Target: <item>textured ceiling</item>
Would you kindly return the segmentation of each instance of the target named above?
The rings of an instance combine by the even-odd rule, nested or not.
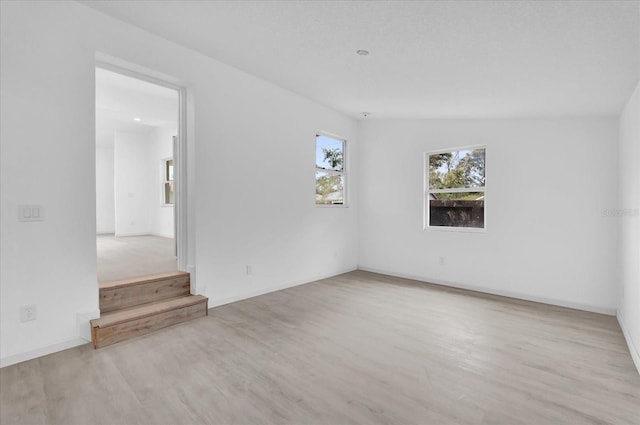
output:
[[[363,111],[371,112],[371,118],[488,118],[619,115],[640,77],[640,1],[390,1],[90,1],[83,4],[216,59],[354,117],[360,117]],[[370,50],[369,56],[360,56],[355,53],[359,49]]]

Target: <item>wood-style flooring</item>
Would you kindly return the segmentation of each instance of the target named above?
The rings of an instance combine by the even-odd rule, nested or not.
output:
[[[177,271],[177,262],[174,252],[175,239],[149,235],[117,237],[113,235],[100,234],[96,236],[97,250],[97,266],[98,282],[105,282],[159,273]]]
[[[640,381],[615,317],[485,295],[358,271],[211,309],[209,316],[96,351],[87,345],[0,369],[0,424],[12,424],[490,424],[640,424]]]

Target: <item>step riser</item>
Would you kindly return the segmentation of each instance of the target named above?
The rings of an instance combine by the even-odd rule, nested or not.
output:
[[[125,308],[190,294],[190,279],[188,274],[184,276],[166,278],[161,280],[149,281],[143,281],[132,285],[112,288],[100,288],[100,309],[101,313],[106,313]]]
[[[176,324],[188,321],[197,318],[207,316],[208,312],[208,299],[200,295],[190,295],[190,274],[183,272],[170,272],[116,281],[99,283],[99,290],[101,317],[90,321],[92,332],[92,340],[94,348],[99,348],[139,336]]]
[[[95,327],[92,328],[92,336],[94,348],[99,348],[149,333],[165,327],[184,322],[208,315],[207,301],[205,301],[189,306],[156,314],[151,316],[135,319],[103,328]]]

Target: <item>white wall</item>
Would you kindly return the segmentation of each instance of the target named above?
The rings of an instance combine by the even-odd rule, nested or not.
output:
[[[94,72],[96,51],[148,69],[188,89],[188,139],[189,251],[186,257],[190,267],[197,268],[197,289],[210,297],[210,306],[352,269],[357,266],[357,198],[352,199],[350,208],[316,208],[314,204],[314,140],[317,129],[346,137],[352,157],[357,156],[357,125],[352,119],[192,51],[74,3],[50,2],[0,2],[1,178],[0,362],[4,365],[81,342],[76,313],[96,312],[98,305],[95,235],[96,228],[94,114]],[[17,223],[18,204],[43,204],[48,220],[40,223]],[[25,323],[19,321],[19,305],[34,303],[38,305],[38,320]],[[246,276],[246,264],[253,265],[253,275]],[[81,329],[89,325],[84,314]],[[264,164],[280,164],[266,170]],[[351,194],[358,193],[354,180]]]
[[[74,22],[77,14],[50,13],[53,5],[0,2],[0,82],[2,93],[0,101],[1,238],[0,297],[0,355],[2,359],[47,347],[60,348],[79,343],[79,336],[75,313],[97,311],[98,295],[96,280],[95,221],[95,154],[93,105],[93,56],[77,39]],[[46,221],[34,223],[17,223],[16,214],[18,204],[39,204],[44,206]],[[19,305],[32,304],[37,306],[38,320],[19,323]]]
[[[131,133],[116,131],[114,139],[115,209],[115,236],[126,236],[150,234],[152,229],[152,220],[155,214],[153,201],[157,192],[155,177],[155,170],[151,156],[153,139],[150,134]]]
[[[152,234],[169,238],[173,238],[174,234],[174,207],[164,205],[164,161],[169,158],[173,158],[173,136],[177,136],[177,129],[158,127],[153,132],[151,136],[152,140],[150,156],[152,163],[152,170],[154,181],[154,189],[153,196],[150,207],[152,212],[151,229]]]
[[[172,136],[177,135],[177,129],[157,127],[150,130],[148,134],[118,131],[113,134],[113,147],[96,146],[96,225],[97,233],[114,233],[118,236],[126,236],[151,234],[170,238],[174,236],[173,215],[173,206],[163,206],[163,181],[164,175],[163,160],[172,157]]]
[[[110,147],[96,146],[96,233],[101,234],[110,234],[115,233],[114,172],[114,148]]]
[[[362,123],[360,138],[367,143],[360,156],[360,268],[490,292],[613,314],[617,306],[616,267],[617,242],[615,221],[603,215],[603,210],[616,204],[616,147],[617,131],[615,120],[475,120],[367,121]],[[472,233],[423,230],[423,152],[476,144],[487,145],[486,233]],[[445,265],[440,265],[439,257],[445,257]]]
[[[323,208],[315,206],[315,137],[318,130],[338,135],[346,139],[348,146],[347,158],[356,158],[358,145],[356,123],[325,108],[311,107],[311,103],[293,94],[266,84],[244,84],[240,74],[226,73],[220,78],[209,79],[204,84],[219,96],[200,100],[195,114],[201,130],[215,137],[197,146],[197,242],[198,286],[203,279],[207,284],[206,295],[210,296],[210,306],[343,272],[357,268],[357,196],[351,197],[348,208]],[[357,194],[357,179],[351,178],[351,195]],[[348,164],[352,177],[358,173],[355,161]],[[247,266],[251,266],[252,274],[247,276]]]
[[[615,210],[614,218],[619,219],[620,233],[620,277],[622,284],[621,302],[618,317],[637,368],[640,372],[640,218],[640,83],[636,88],[621,117],[619,123],[619,208]]]

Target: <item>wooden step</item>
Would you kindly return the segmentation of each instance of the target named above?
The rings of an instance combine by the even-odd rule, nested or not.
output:
[[[104,282],[99,284],[99,303],[101,313],[106,313],[125,308],[172,298],[188,295],[190,294],[190,277],[189,273],[183,272],[171,272],[109,282]]]
[[[91,320],[92,334],[92,340],[94,348],[100,348],[118,342],[155,331],[162,328],[208,315],[208,299],[200,295],[189,295],[154,302],[102,314],[100,318]]]

